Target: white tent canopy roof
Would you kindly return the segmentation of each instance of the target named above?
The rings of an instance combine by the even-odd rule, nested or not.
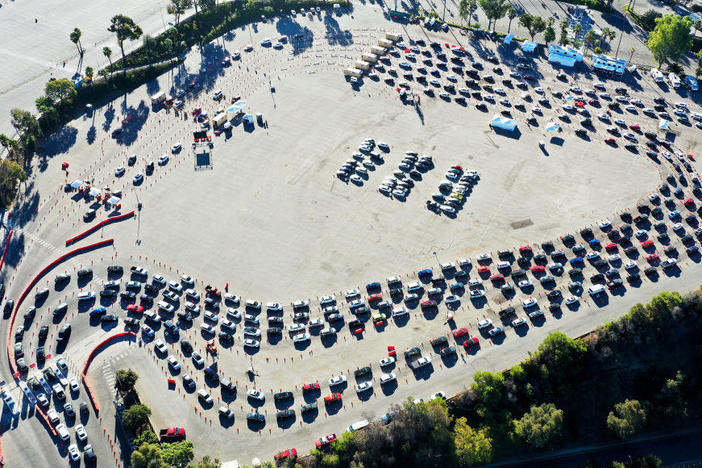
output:
[[[490,126],[507,130],[514,131],[517,125],[516,121],[514,119],[510,119],[499,115],[495,115],[490,122]]]
[[[77,180],[71,183],[71,187],[74,189],[77,189],[83,186],[84,183],[80,180]]]

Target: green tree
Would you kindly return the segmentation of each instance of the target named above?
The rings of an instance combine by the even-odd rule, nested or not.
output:
[[[209,455],[205,455],[201,460],[197,462],[193,462],[188,465],[188,468],[221,468],[221,461],[216,458],[212,459]]]
[[[479,0],[480,7],[484,10],[485,14],[488,19],[488,28],[489,30],[492,23],[492,29],[494,32],[496,21],[500,19],[505,16],[510,5],[506,0]]]
[[[112,65],[111,58],[112,52],[111,48],[107,46],[105,46],[102,51],[104,56],[107,58],[111,69]]]
[[[150,408],[143,404],[138,404],[132,406],[124,411],[122,415],[122,422],[126,429],[132,433],[137,434],[146,424],[152,413]]]
[[[573,29],[576,37],[582,32],[583,27],[581,23],[576,23]]]
[[[556,34],[554,29],[552,25],[547,25],[547,26],[544,32],[544,40],[547,45],[551,42],[556,39]]]
[[[478,6],[478,0],[460,0],[459,5],[459,11],[458,13],[461,19],[464,20],[468,19],[467,25],[470,26],[473,15]]]
[[[662,17],[661,13],[655,10],[649,10],[641,16],[636,17],[638,21],[637,22],[645,31],[649,32],[653,31],[656,25],[656,19]]]
[[[552,375],[558,376],[565,380],[567,376],[577,374],[580,368],[581,362],[587,351],[586,345],[580,341],[570,338],[561,332],[552,332],[547,337],[539,346],[534,357],[537,361],[543,363]]]
[[[161,447],[161,456],[164,462],[168,464],[169,466],[179,468],[186,468],[188,464],[194,459],[193,442],[187,440],[172,443],[162,444]]]
[[[94,71],[93,67],[89,66],[87,68],[86,66],[85,74],[87,78],[91,81],[92,81],[94,75]]]
[[[131,369],[121,369],[117,371],[116,378],[115,387],[120,390],[124,392],[129,392],[133,391],[136,383],[139,378],[139,376],[136,372]]]
[[[654,455],[652,454],[642,456],[631,459],[625,462],[612,461],[612,468],[662,468],[662,460]]]
[[[130,458],[131,464],[133,468],[169,468],[169,465],[163,461],[161,454],[161,450],[159,446],[155,444],[142,444],[139,448],[132,453]]]
[[[175,24],[178,25],[180,18],[186,11],[186,10],[192,6],[192,0],[170,0],[171,2],[167,7],[167,12],[175,17],[174,18]]]
[[[602,29],[601,34],[602,39],[607,42],[611,42],[616,36],[616,32],[610,28],[606,27]]]
[[[547,25],[546,21],[542,18],[538,16],[532,15],[527,13],[523,13],[519,18],[519,22],[523,27],[527,29],[531,37],[532,42],[537,34],[542,32],[546,29]]]
[[[517,437],[533,447],[538,448],[547,447],[560,437],[563,425],[563,411],[557,408],[551,402],[537,406],[532,406],[529,412],[524,414],[521,419],[513,421],[514,433]]]
[[[84,50],[81,43],[80,39],[82,35],[82,31],[78,28],[77,27],[70,33],[69,37],[70,39],[76,46],[80,56],[84,55]]]
[[[116,34],[118,44],[121,50],[123,61],[123,68],[126,75],[127,64],[124,49],[124,41],[129,40],[137,40],[142,36],[143,32],[142,30],[131,18],[121,14],[119,14],[112,17],[110,26],[106,29]]]
[[[11,138],[4,134],[0,134],[0,145],[7,149],[9,154],[9,159],[13,161],[17,161],[22,162],[23,160],[22,154],[24,149],[21,141],[16,140]]]
[[[15,128],[21,139],[25,144],[30,140],[39,136],[41,131],[38,120],[31,112],[22,110],[17,108],[15,108],[10,111],[11,117],[11,125]]]
[[[615,433],[619,437],[624,440],[629,438],[642,430],[645,426],[647,418],[647,412],[644,406],[637,400],[630,400],[628,399],[623,402],[615,404],[614,409],[607,415],[607,427]]]
[[[507,8],[507,15],[509,20],[508,27],[508,35],[510,32],[511,28],[511,24],[514,18],[518,17],[518,13],[514,5],[510,4]]]
[[[656,19],[656,26],[649,36],[647,46],[651,51],[660,68],[665,61],[676,62],[691,49],[693,40],[690,28],[693,22],[690,18],[677,15],[678,14],[667,14],[660,18]]]
[[[61,78],[46,83],[45,90],[45,94],[50,100],[56,104],[59,104],[70,101],[77,93],[74,82],[66,78]]]
[[[594,30],[591,29],[585,34],[584,39],[584,43],[587,48],[591,48],[594,44],[596,39],[596,35],[594,31]]]
[[[475,374],[474,381],[471,386],[472,391],[474,392],[479,403],[477,411],[483,417],[488,417],[492,411],[496,409],[501,403],[503,398],[504,382],[504,376],[499,373],[494,373],[483,371]]]
[[[0,207],[7,208],[14,197],[15,191],[19,183],[26,181],[26,173],[20,164],[14,160],[14,157],[11,152],[10,157],[0,160]],[[7,137],[4,135],[0,135],[0,142],[5,146]]]
[[[134,446],[139,447],[144,444],[158,444],[159,440],[158,436],[151,430],[146,430],[138,434],[134,439]]]
[[[454,438],[455,456],[459,463],[466,466],[488,463],[492,460],[493,453],[492,440],[488,435],[486,429],[475,430],[468,425],[465,418],[462,417],[457,420],[454,427]]]

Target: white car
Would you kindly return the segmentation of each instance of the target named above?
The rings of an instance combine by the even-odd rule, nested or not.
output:
[[[69,384],[70,391],[73,393],[75,393],[79,392],[80,388],[77,380],[75,377],[70,379]]]
[[[76,437],[80,442],[84,442],[87,441],[88,437],[85,428],[82,424],[78,424],[75,429]]]
[[[115,175],[116,177],[120,177],[125,174],[126,170],[122,165],[115,170]]]
[[[169,155],[165,154],[159,158],[158,163],[158,164],[162,166],[168,163],[169,159]]]
[[[345,293],[345,297],[347,300],[350,299],[360,296],[360,292],[359,290],[354,288],[354,289],[347,290]]]
[[[390,356],[384,358],[379,361],[380,366],[383,367],[389,366],[395,363],[396,361],[394,357]]]
[[[300,343],[305,342],[310,340],[310,334],[308,333],[303,333],[296,335],[292,338],[295,343]]]
[[[80,452],[76,444],[71,444],[68,448],[68,454],[72,461],[76,462],[80,460]]]
[[[523,308],[526,309],[534,306],[538,303],[537,302],[533,297],[528,297],[522,301]]]
[[[181,151],[182,147],[183,146],[179,143],[176,144],[171,147],[171,153],[175,154]]]
[[[372,382],[366,381],[355,385],[355,389],[357,393],[361,393],[365,392],[373,388]]]
[[[389,372],[391,373],[386,373],[381,375],[380,380],[380,384],[383,385],[396,380],[396,376],[395,373]]]
[[[249,398],[263,402],[265,401],[265,394],[259,390],[253,389],[248,390],[247,394],[248,398]]]
[[[167,348],[163,341],[161,339],[157,339],[154,343],[154,346],[158,352],[164,354],[167,352]]]
[[[579,300],[576,296],[570,295],[565,300],[566,305],[571,305],[575,304],[579,302]]]
[[[329,379],[329,383],[330,387],[333,386],[340,385],[346,382],[347,380],[346,376],[342,374],[341,374],[337,376],[333,376]]]
[[[181,365],[178,361],[174,356],[169,356],[168,361],[169,366],[176,372],[180,371],[181,367]]]
[[[518,282],[518,287],[521,288],[525,288],[532,287],[533,285],[533,283],[529,280],[522,280]]]
[[[248,338],[244,340],[244,347],[248,347],[257,349],[260,348],[260,344],[259,341],[249,338]]]
[[[492,322],[491,320],[486,318],[477,322],[477,325],[478,329],[484,329],[488,328],[492,326]]]
[[[283,308],[281,304],[276,302],[267,302],[266,307],[267,311],[274,312],[282,312]]]

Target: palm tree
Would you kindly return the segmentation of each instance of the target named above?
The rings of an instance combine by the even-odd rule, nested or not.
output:
[[[80,55],[82,56],[84,52],[84,50],[80,41],[80,39],[82,35],[82,33],[80,29],[76,27],[69,35],[70,39],[76,46]]]
[[[468,26],[470,27],[471,22],[473,13],[477,8],[478,4],[477,0],[460,0],[459,7],[459,15],[462,20],[468,19]]]
[[[508,34],[510,33],[512,20],[518,16],[518,13],[516,9],[513,5],[509,5],[507,12],[507,15],[509,19],[508,28]]]
[[[102,51],[104,56],[107,58],[110,64],[110,68],[112,68],[112,64],[111,59],[112,50],[108,46],[104,46]]]

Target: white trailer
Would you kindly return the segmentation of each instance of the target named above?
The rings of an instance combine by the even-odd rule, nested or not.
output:
[[[385,47],[379,46],[374,46],[372,47],[371,48],[371,52],[376,55],[379,56],[381,56],[385,54],[387,50],[386,49]]]
[[[364,70],[368,70],[370,68],[370,64],[367,62],[362,60],[358,60],[354,62],[354,67],[358,69]]]
[[[212,122],[213,127],[218,127],[224,124],[228,119],[227,120],[227,115],[225,112],[221,112],[213,117]]]
[[[401,34],[393,32],[387,31],[386,31],[385,35],[386,39],[391,40],[389,41],[395,42],[401,39]]]
[[[356,68],[347,68],[345,69],[344,70],[344,75],[347,76],[352,76],[358,78],[362,77],[362,71]]]
[[[166,101],[166,96],[165,92],[161,92],[151,96],[151,101],[152,105],[156,105],[161,104],[165,101]]]
[[[392,48],[393,46],[393,42],[390,41],[385,39],[379,39],[378,41],[378,45],[387,48]]]
[[[378,58],[378,56],[374,54],[370,53],[363,53],[362,55],[362,59],[367,62],[372,63],[373,63],[377,62]]]

